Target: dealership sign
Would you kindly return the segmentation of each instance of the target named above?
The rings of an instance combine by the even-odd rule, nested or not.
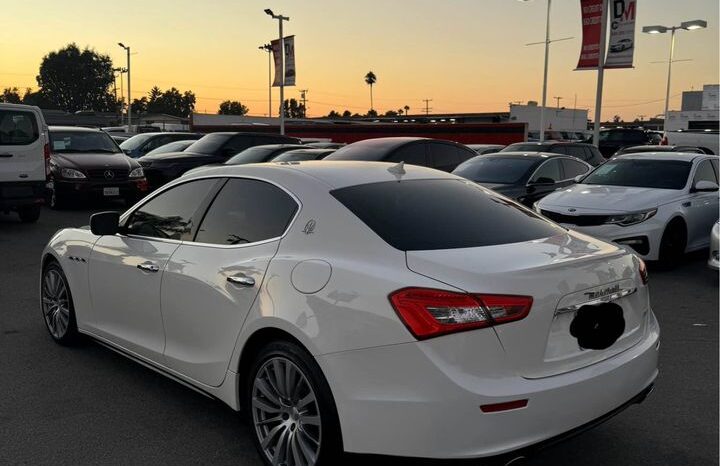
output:
[[[284,62],[284,86],[294,86],[296,77],[295,66],[294,43],[294,36],[284,37],[284,57],[282,57]],[[281,80],[283,75],[281,71],[282,71],[280,50],[281,48],[279,39],[276,39],[271,42],[275,66],[275,78],[272,85],[276,87],[280,86]]]
[[[593,69],[597,69],[599,61],[600,52],[601,30],[601,26],[604,0],[581,0],[582,27],[583,35],[582,47],[578,64],[576,69],[580,70]]]
[[[610,20],[610,36],[607,57],[605,63],[605,68],[632,68],[633,62],[636,10],[636,0],[614,0],[610,2],[609,18]]]

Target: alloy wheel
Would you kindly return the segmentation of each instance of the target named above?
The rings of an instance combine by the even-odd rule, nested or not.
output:
[[[315,465],[320,452],[322,429],[321,419],[317,397],[307,377],[299,367],[287,358],[276,356],[266,361],[256,373],[252,388],[252,420],[263,452],[273,466],[310,466]]]
[[[70,303],[68,291],[64,279],[58,270],[51,268],[46,271],[43,277],[41,292],[42,308],[45,321],[50,332],[55,339],[62,339],[65,335],[69,327],[70,321]]]

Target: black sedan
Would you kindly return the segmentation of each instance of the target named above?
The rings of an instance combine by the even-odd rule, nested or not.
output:
[[[408,164],[423,166],[437,169],[448,172],[452,171],[461,163],[478,154],[466,146],[455,142],[417,137],[388,137],[384,138],[369,139],[358,141],[343,147],[326,157],[327,160],[375,161],[396,162],[402,161]]]
[[[143,167],[151,189],[155,189],[167,182],[179,177],[189,170],[204,165],[225,163],[233,156],[250,147],[269,144],[299,144],[300,139],[273,134],[234,132],[218,132],[209,134],[198,140],[182,152],[172,152],[153,155],[147,155],[138,159],[139,163]]]
[[[109,199],[122,198],[129,204],[133,203],[148,191],[148,186],[142,169],[139,163],[125,154],[108,134],[98,129],[75,127],[50,126],[49,130],[50,142],[50,173],[48,187],[49,204],[51,208],[59,208],[69,203],[71,199],[93,195]]]
[[[597,166],[603,164],[606,160],[596,146],[589,144],[573,142],[546,141],[544,142],[523,142],[511,144],[500,151],[503,152],[542,152],[569,155],[579,159],[593,166]]]
[[[590,172],[593,167],[586,163],[575,158],[560,154],[546,153],[501,152],[493,154],[474,157],[458,166],[452,173],[475,182],[530,207],[535,202],[553,191],[575,183],[577,178]]]

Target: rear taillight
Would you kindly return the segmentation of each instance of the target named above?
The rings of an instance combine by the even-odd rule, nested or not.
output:
[[[639,273],[641,280],[644,285],[647,285],[649,281],[648,273],[647,268],[645,262],[641,259],[639,259]]]
[[[44,157],[45,167],[46,179],[50,174],[50,146],[47,142],[44,146]]]
[[[532,297],[524,296],[458,293],[449,291],[421,288],[405,288],[392,293],[389,297],[391,303],[400,318],[412,334],[420,340],[462,331],[487,327],[519,320],[527,316],[532,304]]]
[[[660,145],[668,145],[669,143],[668,138],[666,134],[664,134],[660,142]]]

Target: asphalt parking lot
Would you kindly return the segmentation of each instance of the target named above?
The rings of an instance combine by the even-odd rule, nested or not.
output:
[[[41,318],[36,291],[41,250],[53,232],[62,227],[87,224],[90,212],[123,207],[117,206],[88,205],[78,209],[58,212],[45,209],[38,224],[21,224],[15,215],[0,215],[0,463],[37,465],[134,464],[167,464],[260,465],[247,426],[234,411],[92,342],[71,349],[55,345],[47,334]],[[527,462],[532,465],[699,465],[718,464],[718,275],[705,267],[706,251],[691,256],[671,272],[650,267],[652,304],[662,327],[660,372],[655,391],[642,405],[634,406],[597,428],[549,449]],[[474,464],[478,462],[432,462],[351,456],[345,464],[406,465]]]

